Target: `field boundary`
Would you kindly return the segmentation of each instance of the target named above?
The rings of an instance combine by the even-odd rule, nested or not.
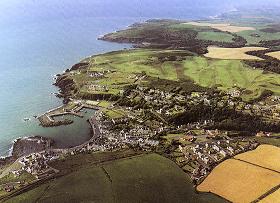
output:
[[[277,191],[279,188],[280,190],[280,184],[276,186],[271,189],[262,195],[252,202],[252,203],[256,203],[260,201],[270,195]]]
[[[257,167],[264,169],[269,170],[276,173],[280,174],[280,172],[273,169],[268,168],[263,166],[258,165],[244,160],[235,158],[234,157],[231,159],[235,159],[235,160],[243,162]]]

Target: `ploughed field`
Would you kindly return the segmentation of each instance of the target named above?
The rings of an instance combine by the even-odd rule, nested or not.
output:
[[[280,148],[269,145],[261,145],[256,150],[238,155],[231,159],[226,160],[216,167],[210,174],[197,188],[198,191],[203,192],[211,192],[223,197],[233,202],[251,202],[260,199],[264,202],[270,202],[269,200],[275,199],[279,197],[280,177]]]
[[[184,172],[173,162],[165,158],[155,154],[146,155],[108,162],[100,165],[81,168],[74,172],[62,177],[42,185],[32,190],[15,197],[6,202],[95,202],[181,202],[224,202],[226,201],[212,194],[197,194],[190,180]]]

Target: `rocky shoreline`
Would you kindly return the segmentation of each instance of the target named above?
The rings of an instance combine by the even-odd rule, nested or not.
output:
[[[32,137],[28,137],[20,138],[16,139],[13,143],[11,155],[3,158],[0,158],[0,167],[8,164],[13,162],[19,158],[23,156],[25,156],[29,154],[46,150],[52,148],[54,142],[52,139],[44,137],[38,136],[30,136]]]

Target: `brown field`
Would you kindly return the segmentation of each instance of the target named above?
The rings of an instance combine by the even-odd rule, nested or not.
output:
[[[276,147],[267,145],[262,145],[256,149],[256,150],[238,155],[236,158],[244,160],[244,161],[233,159],[229,159],[225,161],[216,167],[209,175],[197,188],[198,191],[203,192],[211,192],[223,197],[228,200],[234,202],[241,202],[239,203],[251,202],[255,200],[276,186],[280,184],[280,173],[272,170],[278,169],[279,165],[280,149]],[[279,190],[263,199],[263,201],[270,202],[270,198],[274,198],[279,199]]]
[[[205,56],[210,58],[221,59],[227,59],[246,60],[264,60],[258,57],[246,54],[246,52],[250,51],[265,50],[268,48],[260,47],[252,47],[234,48],[226,48],[216,47],[210,46],[212,47],[208,47],[208,53],[203,56]]]
[[[277,52],[272,52],[265,54],[267,55],[275,58],[279,60],[280,60],[280,51],[275,51]]]
[[[268,196],[260,201],[258,202],[261,203],[275,203],[279,202],[280,198],[280,189],[278,189],[278,190]]]
[[[186,23],[183,24],[187,24],[197,26],[205,26],[209,27],[223,31],[225,31],[235,33],[243,31],[251,30],[255,30],[255,28],[251,27],[247,27],[235,26],[228,24],[219,24],[207,23],[193,22],[190,22]]]
[[[269,145],[261,145],[255,150],[235,156],[236,159],[244,160],[245,161],[267,168],[280,172],[280,148],[278,147],[273,146]]]

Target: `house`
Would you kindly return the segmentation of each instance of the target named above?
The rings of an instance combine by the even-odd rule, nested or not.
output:
[[[13,185],[6,185],[5,184],[4,189],[6,192],[10,192],[14,190],[15,189]]]

